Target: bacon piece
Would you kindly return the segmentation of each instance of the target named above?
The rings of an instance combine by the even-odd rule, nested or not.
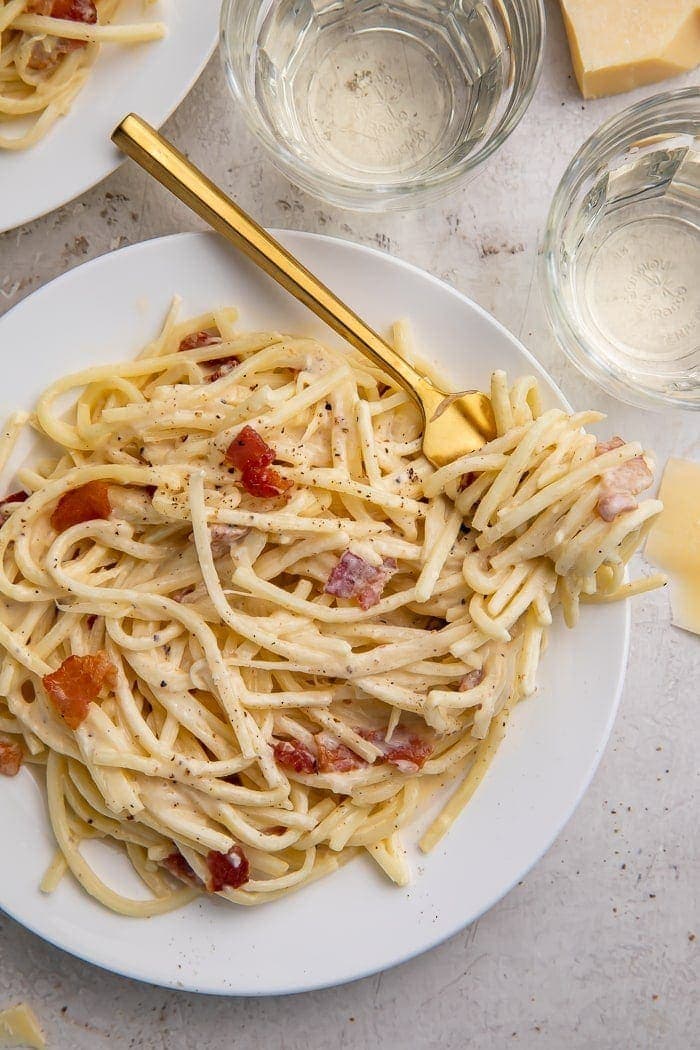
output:
[[[381,567],[374,567],[357,555],[348,550],[341,557],[329,576],[324,589],[326,593],[347,599],[355,598],[362,609],[367,610],[379,602],[386,582],[393,576],[397,569],[397,564],[394,558],[384,558]]]
[[[274,753],[276,761],[283,767],[299,773],[311,774],[318,772],[318,763],[316,757],[308,747],[297,739],[277,741],[274,746]]]
[[[116,683],[116,668],[103,650],[96,654],[81,656],[72,655],[65,660],[57,670],[44,676],[41,681],[56,710],[70,728],[74,730],[80,726],[87,715],[90,703],[96,700],[105,684],[112,686]]]
[[[57,531],[61,532],[74,525],[91,520],[100,519],[108,519],[112,510],[109,494],[109,487],[106,481],[96,480],[87,483],[75,489],[66,492],[59,500],[50,518],[51,524]]]
[[[484,670],[480,668],[469,671],[465,674],[460,681],[458,687],[458,691],[467,691],[476,687],[483,681],[484,675]]]
[[[208,892],[218,892],[227,887],[234,889],[240,888],[249,880],[250,864],[241,846],[234,845],[227,854],[211,850],[207,855],[207,864],[210,874],[207,884]]]
[[[224,459],[231,465],[242,471],[249,467],[254,467],[261,469],[271,464],[275,458],[275,452],[251,426],[245,425],[227,448]]]
[[[97,11],[94,0],[30,0],[26,7],[26,12],[61,19],[91,24],[97,24]]]
[[[604,472],[603,479],[604,486],[609,489],[621,492],[627,492],[634,497],[649,487],[653,481],[653,475],[642,455],[640,455]]]
[[[317,749],[318,759],[318,771],[322,773],[341,773],[348,772],[358,769],[367,764],[365,760],[341,743],[337,738],[326,732],[322,731],[314,736]]]
[[[88,24],[96,24],[98,19],[96,6],[93,0],[30,0],[25,12]],[[87,41],[56,37],[37,41],[33,46],[28,63],[29,67],[36,70],[46,70],[57,65],[63,56],[87,46]]]
[[[270,467],[275,457],[275,452],[254,429],[246,424],[231,443],[225,453],[225,461],[242,471],[242,485],[249,494],[261,498],[275,498],[285,493],[292,485],[291,481],[281,477],[278,472]]]
[[[96,24],[98,19],[96,5],[93,0],[52,0],[51,9],[50,13],[51,17],[79,22],[89,24]]]
[[[199,331],[190,334],[182,339],[178,347],[178,351],[184,351],[201,348],[211,345],[215,345],[221,343],[221,337],[206,331]]]
[[[209,526],[212,554],[215,559],[223,556],[228,553],[235,542],[244,537],[250,532],[250,528],[239,526],[235,526],[223,524],[214,524]]]
[[[186,351],[219,344],[223,341],[220,336],[206,331],[197,331],[183,338],[178,347],[178,351]],[[232,355],[211,363],[214,369],[207,377],[207,382],[214,382],[230,372],[240,363],[239,359]]]
[[[219,360],[216,364],[217,366],[214,371],[207,376],[207,382],[214,382],[231,372],[240,362],[236,356],[230,356]]]
[[[269,467],[259,469],[255,467],[246,467],[242,473],[242,483],[244,488],[249,494],[259,498],[275,498],[285,495],[292,486],[292,481],[283,478],[275,469]]]
[[[399,727],[393,733],[390,740],[385,739],[386,731],[381,729],[370,730],[356,727],[356,732],[366,740],[372,743],[381,750],[385,761],[397,767],[403,773],[414,773],[420,770],[434,750],[434,745],[430,739],[411,732],[410,730]]]
[[[633,510],[638,506],[637,500],[630,494],[625,492],[618,493],[609,493],[601,496],[598,501],[596,509],[600,518],[609,523],[615,520],[619,514]]]
[[[80,47],[86,44],[82,41],[71,41],[60,38],[52,38],[49,45],[43,40],[37,40],[32,47],[27,64],[30,69],[38,71],[52,70],[64,55],[76,49],[76,45]]]
[[[603,454],[608,451],[610,451],[623,446],[626,442],[619,436],[613,436],[612,438],[597,443],[595,447],[595,455],[598,456]]]
[[[0,738],[0,774],[9,777],[17,775],[22,764],[23,758],[22,750],[20,746],[12,741]]]
[[[28,499],[28,493],[20,490],[8,495],[0,501],[0,526],[4,524],[10,517],[13,509],[13,504],[23,502]]]
[[[180,880],[188,884],[198,888],[202,886],[201,881],[188,862],[180,852],[176,850],[161,861],[162,866],[166,868],[170,873]]]
[[[649,487],[653,481],[653,475],[642,455],[624,462],[603,472],[600,496],[596,509],[599,516],[606,522],[612,522],[620,514],[637,508],[635,496]],[[615,436],[609,440],[596,444],[596,456],[606,452],[623,446],[625,442],[621,437]]]

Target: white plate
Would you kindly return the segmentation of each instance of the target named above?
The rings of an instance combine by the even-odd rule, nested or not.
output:
[[[417,829],[406,836],[415,881],[406,890],[391,886],[369,860],[359,860],[297,894],[257,909],[236,908],[219,900],[203,899],[181,912],[147,920],[128,919],[108,913],[67,878],[52,897],[42,896],[36,887],[53,853],[42,794],[28,770],[0,785],[0,839],[12,863],[0,864],[0,905],[17,920],[60,947],[113,971],[154,983],[208,993],[251,995],[295,992],[344,982],[391,966],[431,947],[474,920],[508,891],[538,859],[568,819],[593,775],[612,725],[622,682],[628,639],[628,612],[623,604],[584,609],[577,632],[555,627],[542,665],[540,694],[517,707],[507,736],[475,798],[433,855],[422,857],[415,847]],[[174,291],[183,294],[185,314],[233,303],[241,308],[241,328],[272,327],[337,341],[323,325],[226,244],[211,234],[186,234],[135,245],[78,267],[27,298],[0,322],[0,345],[5,363],[0,409],[29,406],[48,380],[85,365],[127,357],[156,333]],[[411,317],[421,350],[452,376],[457,389],[486,383],[491,368],[504,367],[512,376],[535,372],[550,403],[566,405],[562,396],[521,344],[478,306],[432,276],[377,251],[330,238],[285,231],[281,241],[382,332],[396,318]],[[100,862],[122,879],[115,856]]]
[[[125,158],[112,144],[109,136],[121,119],[133,110],[159,128],[190,90],[216,46],[220,0],[159,0],[146,8],[142,0],[125,0],[116,17],[116,22],[164,21],[169,31],[163,40],[134,45],[105,43],[86,82],[67,115],[58,119],[45,138],[29,149],[16,152],[0,150],[0,232],[17,227],[55,209],[78,196],[109,175]]]

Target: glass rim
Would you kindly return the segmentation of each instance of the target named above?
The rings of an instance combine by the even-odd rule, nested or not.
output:
[[[227,85],[232,96],[239,105],[248,128],[270,153],[275,163],[302,188],[339,206],[348,208],[390,206],[413,196],[438,197],[448,192],[453,185],[462,181],[469,172],[477,168],[502,146],[526,113],[538,84],[543,65],[546,28],[544,0],[508,0],[524,16],[531,39],[526,41],[524,68],[529,66],[519,91],[512,90],[506,106],[494,128],[485,136],[477,151],[445,171],[404,182],[388,183],[377,182],[360,186],[348,179],[323,176],[292,153],[281,140],[272,135],[264,124],[255,120],[246,96],[230,58],[231,10],[237,0],[223,0],[220,15],[219,50]],[[495,0],[497,7],[503,7],[503,0]]]
[[[561,303],[559,292],[561,281],[556,255],[562,229],[573,201],[577,199],[584,184],[596,169],[604,169],[612,156],[634,146],[637,139],[653,133],[654,129],[673,134],[675,121],[694,115],[700,132],[700,86],[690,86],[661,92],[634,103],[609,118],[585,140],[573,156],[560,179],[551,202],[544,230],[539,270],[542,298],[550,326],[562,350],[577,368],[611,395],[636,407],[660,409],[668,405],[689,410],[700,410],[700,396],[692,398],[655,389],[629,379],[622,367],[615,368],[601,357]],[[693,111],[692,102],[699,104]]]

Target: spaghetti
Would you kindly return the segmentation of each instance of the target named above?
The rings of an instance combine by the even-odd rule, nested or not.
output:
[[[5,128],[0,127],[0,149],[19,150],[32,146],[46,134],[58,118],[66,113],[85,82],[102,43],[112,42],[132,44],[156,40],[165,34],[165,25],[157,22],[114,25],[112,21],[120,5],[120,0],[4,0],[0,5],[0,118]]]
[[[46,765],[50,820],[59,849],[41,887],[50,892],[68,869],[94,898],[121,914],[143,917],[177,907],[204,889],[242,905],[270,901],[365,853],[399,886],[410,880],[401,834],[429,790],[459,777],[460,785],[420,843],[427,851],[451,825],[483,776],[514,704],[535,691],[538,661],[556,604],[573,626],[580,601],[631,593],[623,569],[661,505],[634,497],[652,478],[639,445],[616,440],[600,445],[584,428],[600,415],[540,409],[535,381],[494,373],[490,389],[499,434],[480,451],[435,471],[421,453],[421,421],[411,400],[361,357],[272,332],[239,334],[230,308],[179,323],[174,308],[158,338],[133,361],[90,368],[52,384],[29,422],[54,445],[55,455],[18,471],[19,490],[0,503],[0,641],[6,654],[0,678],[0,754]],[[80,852],[80,842],[95,836],[121,844],[150,895],[129,899],[101,881]],[[0,443],[0,463],[5,463],[27,416],[12,418]],[[609,521],[601,514],[602,500],[616,494],[627,502]],[[67,414],[60,407],[67,395],[75,400]]]

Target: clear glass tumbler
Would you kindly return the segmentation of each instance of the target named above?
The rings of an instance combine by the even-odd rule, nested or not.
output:
[[[342,206],[376,210],[424,203],[444,195],[499,147],[520,120],[531,98],[540,71],[544,33],[543,0],[223,0],[221,30],[221,48],[228,83],[252,130],[268,149],[274,162],[296,183],[315,195]]]
[[[623,401],[644,407],[668,405],[700,409],[700,88],[694,87],[661,93],[633,105],[604,124],[580,149],[562,178],[552,203],[542,253],[543,294],[551,323],[563,350],[583,372]]]

